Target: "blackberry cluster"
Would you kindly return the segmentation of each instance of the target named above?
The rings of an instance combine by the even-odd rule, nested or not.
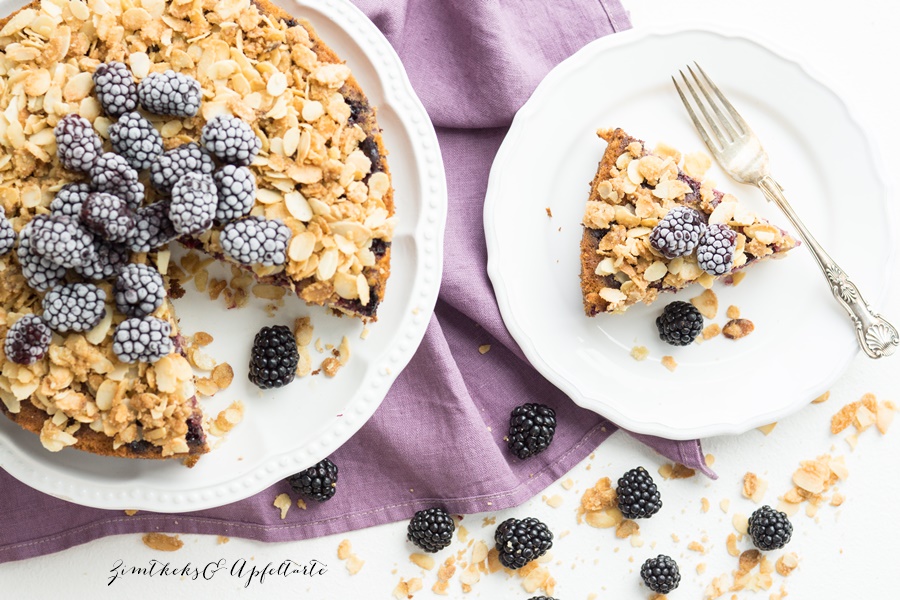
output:
[[[200,84],[195,78],[170,70],[160,73],[152,73],[140,81],[137,87],[137,96],[142,107],[148,111],[155,114],[172,116],[189,117],[195,116],[199,109],[201,98],[201,89]]]
[[[250,169],[244,166],[226,165],[214,173],[213,178],[216,185],[218,196],[215,218],[217,222],[226,222],[246,216],[250,211],[255,200],[257,188],[254,177]]]
[[[121,243],[127,241],[135,232],[135,221],[134,214],[125,201],[119,197],[109,193],[92,193],[83,204],[81,214],[81,221],[87,228],[106,240],[113,243]]]
[[[150,166],[151,184],[161,192],[168,193],[183,175],[190,172],[206,174],[212,174],[215,169],[215,165],[211,157],[197,143],[189,142],[172,149],[157,157],[156,161]]]
[[[655,558],[651,558],[644,562],[641,568],[641,577],[648,588],[653,591],[660,594],[666,594],[677,588],[681,579],[680,573],[677,564],[671,557],[664,555],[659,555]]]
[[[87,197],[94,191],[91,185],[88,183],[79,182],[66,184],[57,192],[50,206],[51,214],[55,215],[59,214],[79,218],[82,206]]]
[[[27,314],[14,323],[7,332],[4,344],[4,351],[8,360],[21,365],[29,365],[42,358],[49,348],[52,332],[39,316],[32,314]]]
[[[127,112],[120,117],[118,121],[109,127],[108,132],[114,150],[125,159],[130,166],[137,170],[148,169],[163,151],[163,141],[160,134],[146,118],[136,112]]]
[[[119,273],[114,286],[114,294],[117,310],[130,317],[144,317],[155,311],[162,303],[166,295],[164,282],[159,272],[154,268],[141,264],[129,264]]]
[[[126,65],[120,62],[109,62],[98,66],[93,76],[95,95],[103,110],[108,116],[119,117],[128,112],[135,110],[138,101],[137,94],[137,87],[130,71]]]
[[[57,144],[57,151],[60,162],[66,169],[88,173],[102,152],[102,143],[89,121],[77,114],[73,113],[65,116],[58,122],[54,130],[55,137]]]
[[[12,225],[5,215],[4,211],[0,209],[0,257],[11,251],[14,246],[16,239],[16,234]]]
[[[135,209],[140,206],[144,198],[144,185],[140,183],[137,171],[131,167],[124,157],[111,152],[102,154],[91,169],[90,173],[94,189],[98,192],[103,192],[116,195],[124,200],[130,208]]]
[[[168,322],[154,317],[146,317],[142,318],[130,318],[119,324],[115,331],[113,341],[113,351],[121,362],[126,363],[144,362],[153,363],[174,351],[174,345],[170,337],[171,327]]]
[[[288,482],[293,490],[302,496],[322,502],[329,500],[335,495],[338,476],[338,468],[330,459],[326,458],[315,465],[288,478]]]
[[[730,271],[733,267],[737,236],[736,232],[726,225],[716,224],[708,227],[705,233],[701,238],[697,250],[697,258],[700,268],[712,275],[722,275]]]
[[[293,381],[299,358],[296,341],[292,332],[288,327],[280,325],[269,327],[264,327],[257,332],[254,339],[249,367],[249,379],[255,385],[263,389],[279,388]]]
[[[105,291],[92,284],[82,283],[74,283],[55,287],[46,294],[42,301],[44,311],[43,318],[52,329],[60,333],[65,333],[69,331],[80,332],[87,331],[95,327],[106,314],[105,304],[106,298]]]
[[[547,406],[535,403],[529,403],[516,407],[512,412],[510,418],[509,432],[507,437],[509,450],[520,459],[524,459],[544,451],[552,442],[557,424],[554,410]]]
[[[50,218],[46,215],[36,215],[21,231],[19,237],[19,245],[17,249],[17,257],[24,277],[29,287],[39,292],[44,292],[64,279],[66,272],[65,268],[35,253],[31,247],[31,236],[33,228],[43,220]]]
[[[656,323],[660,338],[668,344],[676,346],[685,346],[691,344],[703,329],[703,317],[697,308],[688,302],[680,301],[675,301],[665,306],[662,314],[656,318]]]
[[[665,216],[652,230],[649,237],[651,246],[666,258],[670,259],[691,254],[697,245],[706,228],[706,224],[702,215],[696,210],[683,206],[676,206],[668,212]]]
[[[511,518],[499,524],[494,537],[501,564],[510,569],[519,569],[546,553],[552,546],[553,534],[545,524],[534,518],[519,519]]]
[[[217,204],[216,188],[211,175],[189,172],[182,176],[172,189],[169,210],[169,217],[176,232],[180,234],[190,234],[194,235],[204,232],[212,226]]]
[[[205,124],[201,133],[201,144],[211,153],[225,163],[245,166],[250,164],[261,148],[261,140],[253,131],[248,124],[240,119],[230,115],[217,115]]]
[[[135,252],[149,252],[158,248],[175,239],[178,235],[169,217],[170,202],[166,200],[156,202],[135,212],[135,233],[127,242],[128,248]]]
[[[773,509],[766,504],[752,513],[748,522],[748,531],[755,546],[761,550],[768,551],[779,549],[785,546],[791,540],[793,528],[786,513]]]
[[[224,252],[233,259],[243,264],[261,264],[267,266],[280,265],[285,263],[287,246],[291,236],[291,230],[279,220],[269,220],[264,217],[256,217],[250,216],[228,224],[223,227],[220,237],[220,243]]]
[[[82,227],[75,217],[63,215],[52,215],[47,218],[36,221],[31,231],[31,249],[37,254],[65,268],[71,268],[81,266],[93,259],[95,253],[92,235]]]
[[[95,258],[82,266],[75,269],[77,273],[89,279],[96,280],[109,279],[121,271],[128,262],[129,257],[127,249],[120,245],[107,242],[103,240],[95,240]]]
[[[649,473],[642,467],[638,467],[625,473],[618,481],[616,490],[618,507],[626,519],[649,518],[658,512],[662,506],[658,489]]]
[[[423,550],[430,553],[438,552],[451,544],[455,526],[453,519],[447,511],[439,507],[434,507],[416,512],[408,525],[407,532],[407,539]]]

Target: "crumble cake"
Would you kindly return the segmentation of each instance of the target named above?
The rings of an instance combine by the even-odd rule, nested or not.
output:
[[[799,244],[786,232],[752,213],[733,196],[714,189],[710,181],[702,180],[701,169],[692,164],[679,168],[680,153],[663,145],[656,153],[647,150],[643,141],[633,138],[621,129],[600,129],[597,134],[608,143],[593,181],[583,220],[583,233],[580,246],[582,295],[585,313],[589,316],[605,313],[621,313],[637,302],[652,303],[660,292],[675,292],[695,282],[709,288],[717,278],[729,283],[734,272],[762,259],[779,258]],[[692,245],[687,245],[688,253],[669,258],[651,244],[651,233],[670,212],[678,207],[678,211],[690,212],[695,222],[686,224],[689,231],[692,225],[703,229],[714,227],[731,242],[732,260],[719,266],[720,275],[702,269]],[[694,230],[694,244],[699,234]]]
[[[114,113],[93,95],[96,69],[106,63],[125,63],[138,83],[154,74],[174,72],[198,80],[202,99],[195,113],[175,118],[144,112],[168,151],[199,140],[204,125],[219,115],[231,115],[248,124],[260,141],[260,151],[249,165],[258,189],[248,217],[282,223],[290,235],[282,265],[240,264],[263,282],[289,288],[305,301],[374,322],[388,280],[394,215],[393,190],[381,136],[373,109],[349,70],[304,20],[296,19],[265,0],[125,0],[37,0],[0,21],[0,200],[12,229],[19,234],[37,217],[50,214],[55,193],[83,179],[60,163],[54,129],[65,116],[77,114],[101,136],[102,152],[109,152]],[[54,332],[45,353],[31,364],[19,364],[0,351],[0,410],[20,426],[37,434],[48,451],[70,446],[93,453],[132,458],[185,458],[188,465],[208,450],[202,414],[174,307],[166,296],[152,313],[155,334],[168,334],[163,356],[128,364],[114,348],[114,335],[127,319],[112,301],[116,291],[108,280],[95,282],[107,302],[103,318],[89,331]],[[5,335],[26,316],[41,314],[47,289],[33,290],[15,249],[0,256],[0,334]],[[183,294],[177,282],[164,276],[169,253],[163,248],[127,254],[123,262],[152,266],[161,272],[170,298]],[[202,233],[178,237],[181,244],[236,263],[220,243],[221,223]],[[144,173],[139,183],[146,190],[145,209],[162,197]],[[63,269],[63,281],[75,286],[80,278]]]

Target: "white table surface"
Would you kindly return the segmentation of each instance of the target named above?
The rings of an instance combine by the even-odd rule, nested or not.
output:
[[[777,496],[787,491],[798,462],[829,452],[846,457],[851,477],[838,485],[848,500],[838,508],[825,505],[813,519],[800,512],[794,519],[795,535],[788,548],[800,556],[800,567],[786,579],[777,576],[770,592],[739,592],[736,597],[767,599],[783,585],[792,598],[897,597],[894,563],[900,525],[894,500],[900,493],[900,426],[883,437],[873,428],[863,433],[854,452],[842,437],[829,434],[830,417],[842,406],[868,392],[900,402],[899,355],[877,363],[859,356],[831,392],[828,402],[808,407],[780,423],[768,437],[755,430],[740,436],[704,440],[705,451],[714,455],[718,482],[699,476],[684,480],[658,481],[665,506],[657,516],[641,524],[642,548],[615,538],[613,532],[576,524],[575,511],[583,490],[605,475],[613,479],[639,463],[655,474],[663,459],[623,434],[616,434],[566,476],[576,483],[569,492],[556,482],[544,494],[563,496],[563,505],[553,509],[538,497],[518,508],[489,515],[468,515],[463,522],[473,539],[491,540],[494,527],[481,527],[483,517],[536,516],[548,523],[557,536],[549,566],[559,600],[583,600],[591,598],[643,599],[651,595],[639,582],[639,567],[644,558],[665,552],[678,560],[684,580],[668,598],[700,598],[713,577],[736,569],[737,562],[724,548],[734,512],[748,514],[757,506],[741,496],[742,476],[752,470],[770,483],[764,502],[777,504]],[[66,598],[144,598],[201,596],[342,599],[390,598],[400,578],[421,577],[425,586],[414,598],[530,598],[518,578],[507,578],[502,572],[482,577],[469,594],[462,594],[458,570],[445,597],[431,593],[437,570],[423,571],[408,560],[414,548],[405,541],[405,523],[396,523],[347,534],[294,543],[266,544],[232,538],[226,545],[217,545],[215,536],[181,535],[185,547],[174,553],[155,552],[142,544],[139,535],[116,536],[88,543],[57,554],[0,565],[0,598],[51,598],[64,590]],[[693,23],[747,30],[804,60],[842,95],[869,131],[887,166],[900,164],[900,117],[900,36],[895,35],[900,5],[890,0],[865,0],[849,5],[809,0],[790,2],[767,0],[740,3],[717,0],[624,0],[635,27]],[[107,586],[108,571],[117,559],[142,567],[154,558],[177,565],[202,565],[223,558],[230,564],[243,557],[251,565],[315,559],[328,565],[328,571],[319,577],[271,577],[244,590],[244,581],[221,573],[210,580],[134,576]],[[347,538],[365,565],[352,577],[336,555],[337,545]],[[900,282],[896,279],[885,311],[897,322],[900,317]],[[706,556],[687,550],[687,544],[708,536]],[[466,546],[460,540],[436,556],[441,561]],[[700,512],[701,496],[713,503],[709,513]],[[722,499],[731,499],[727,515],[718,507]],[[708,566],[701,576],[694,568],[701,562]]]

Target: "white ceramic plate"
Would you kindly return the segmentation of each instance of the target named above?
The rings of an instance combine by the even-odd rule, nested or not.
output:
[[[579,282],[580,223],[592,179],[606,144],[594,135],[598,127],[620,127],[651,145],[663,140],[684,152],[705,150],[676,93],[670,77],[685,65],[697,60],[724,91],[761,138],[790,201],[812,231],[877,308],[887,289],[893,250],[885,182],[868,139],[839,97],[800,65],[745,37],[696,30],[659,32],[629,31],[595,41],[552,70],[519,112],[493,164],[485,206],[485,224],[489,255],[488,269],[506,325],[534,367],[575,401],[633,431],[679,439],[736,433],[777,420],[824,392],[858,352],[852,327],[805,248],[796,248],[785,259],[752,266],[740,286],[715,285],[720,307],[716,323],[725,324],[725,308],[735,304],[757,327],[750,336],[735,342],[721,337],[682,349],[659,341],[654,319],[669,300],[688,300],[703,290],[698,285],[650,306],[633,306],[625,315],[584,317]],[[734,183],[715,165],[708,174],[722,190],[736,194],[760,214],[789,230],[787,219],[754,188]],[[629,351],[638,344],[651,350],[645,362],[634,361]],[[679,367],[671,373],[659,362],[664,355],[674,355]]]
[[[394,379],[409,361],[422,338],[437,298],[442,266],[442,242],[447,200],[445,180],[437,138],[426,112],[411,87],[399,58],[377,28],[347,0],[286,0],[281,4],[292,14],[308,18],[326,42],[349,64],[372,104],[376,106],[393,176],[398,222],[392,248],[392,273],[378,318],[365,341],[360,339],[362,324],[351,318],[338,319],[291,296],[275,318],[267,317],[262,301],[240,310],[227,312],[222,302],[212,302],[189,284],[187,297],[175,302],[185,334],[206,330],[216,338],[208,353],[233,365],[236,377],[231,387],[203,403],[206,413],[214,415],[237,398],[245,403],[245,420],[191,470],[171,461],[132,461],[94,456],[71,449],[53,455],[42,448],[36,435],[24,432],[5,418],[0,419],[0,465],[19,480],[42,491],[77,503],[108,509],[141,509],[165,512],[191,511],[227,504],[247,497],[329,455],[361,427],[381,403]],[[262,325],[288,324],[300,315],[312,316],[316,338],[336,347],[345,334],[350,341],[352,353],[349,363],[331,380],[322,375],[299,379],[280,391],[260,391],[247,381],[247,367],[253,335]],[[20,2],[0,1],[0,14],[10,13]],[[328,354],[311,351],[315,367]]]

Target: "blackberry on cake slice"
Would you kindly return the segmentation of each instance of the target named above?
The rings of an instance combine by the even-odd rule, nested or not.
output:
[[[161,358],[170,354],[174,351],[174,344],[171,338],[171,326],[168,322],[158,318],[149,316],[141,318],[129,318],[119,324],[116,328],[113,338],[113,352],[122,363],[135,363],[139,362],[154,363]]]
[[[151,73],[140,81],[137,87],[137,95],[141,106],[149,112],[160,115],[182,117],[192,117],[196,115],[199,109],[201,100],[201,86],[197,80],[187,75],[170,70],[162,72]]]
[[[102,143],[99,137],[88,120],[75,113],[71,113],[62,117],[54,128],[54,133],[57,145],[57,153],[60,163],[67,169],[74,171],[88,173],[102,153]]]
[[[54,287],[45,295],[42,301],[43,311],[43,318],[49,327],[59,333],[88,331],[97,325],[106,313],[106,292],[92,283],[72,283]]]
[[[169,206],[169,218],[175,230],[179,234],[197,235],[211,228],[214,220],[217,203],[217,198],[215,184],[211,175],[193,172],[189,172],[183,175],[173,187],[171,193],[171,200]]]
[[[137,88],[132,73],[124,63],[112,61],[99,65],[93,75],[94,93],[105,114],[111,117],[119,117],[136,109],[138,104]]]
[[[126,242],[127,248],[134,252],[149,252],[157,249],[167,244],[179,236],[169,217],[170,201],[162,200],[135,211],[135,234]]]
[[[217,222],[223,223],[243,217],[249,214],[255,201],[257,189],[255,178],[248,167],[228,164],[216,171],[213,175],[217,191],[217,204],[215,218]]]
[[[86,278],[93,280],[103,280],[111,278],[123,269],[128,262],[129,258],[128,250],[123,245],[109,242],[96,237],[94,241],[95,251],[94,259],[75,269],[76,272]]]
[[[37,254],[63,267],[68,268],[82,266],[87,262],[94,259],[95,251],[93,243],[93,237],[81,224],[76,218],[64,215],[51,215],[47,218],[36,220],[31,231],[31,249]]]
[[[100,192],[96,192],[89,195],[82,207],[81,216],[81,221],[88,229],[107,241],[113,243],[123,243],[135,234],[135,220],[134,213],[125,200],[113,194]]]
[[[215,169],[215,164],[211,156],[195,142],[188,142],[165,152],[157,157],[150,167],[151,183],[155,188],[164,193],[169,193],[173,187],[184,174],[191,173],[212,174]]]
[[[295,492],[307,498],[322,502],[328,501],[335,495],[338,478],[338,466],[329,459],[325,458],[315,465],[288,478],[288,483]]]
[[[161,306],[166,295],[165,285],[162,277],[156,269],[150,266],[142,264],[129,264],[119,272],[113,289],[116,306],[119,311],[129,317],[144,317],[152,313]]]
[[[16,233],[11,223],[7,218],[4,211],[0,209],[0,256],[6,255],[14,247],[16,239]]]
[[[21,365],[30,365],[42,358],[49,348],[52,332],[45,322],[39,316],[32,314],[26,314],[14,323],[7,332],[4,344],[4,353],[8,360]]]
[[[63,281],[66,274],[66,268],[34,252],[31,246],[31,238],[34,228],[40,226],[41,222],[50,218],[50,215],[37,215],[26,224],[19,233],[19,243],[16,254],[23,275],[29,287],[38,292],[43,292]]]
[[[124,200],[131,209],[136,209],[142,204],[145,192],[143,184],[139,180],[139,176],[136,170],[130,166],[125,157],[110,152],[102,154],[91,168],[90,173],[93,187],[96,191],[112,194]]]
[[[250,164],[261,148],[262,142],[250,126],[239,118],[224,114],[215,116],[204,125],[201,135],[201,143],[205,149],[225,163],[241,166],[246,166]]]
[[[114,150],[127,161],[130,166],[138,171],[148,169],[163,152],[163,141],[160,134],[146,118],[136,112],[127,112],[122,115],[117,122],[109,126],[108,133]]]
[[[285,263],[287,249],[291,236],[291,230],[279,220],[269,220],[264,217],[250,216],[225,225],[221,232],[219,242],[225,254],[241,264],[248,265],[260,264],[266,266],[281,265]]]
[[[737,241],[737,234],[732,228],[722,224],[713,224],[702,234],[697,247],[697,260],[700,267],[704,271],[712,275],[722,275],[731,271],[734,263],[734,257]]]
[[[90,183],[82,182],[65,184],[55,195],[50,206],[51,215],[65,215],[80,218],[81,209],[84,202],[91,193],[95,191]]]

